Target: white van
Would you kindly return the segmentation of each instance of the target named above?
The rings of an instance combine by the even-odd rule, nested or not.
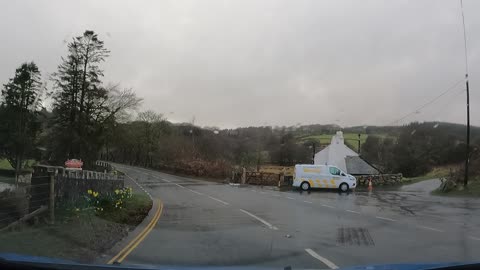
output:
[[[331,165],[319,165],[297,164],[295,167],[293,182],[293,187],[299,187],[303,190],[308,190],[311,188],[337,188],[341,190],[339,191],[345,192],[356,187],[357,182],[355,177],[344,172],[339,169],[335,166]]]

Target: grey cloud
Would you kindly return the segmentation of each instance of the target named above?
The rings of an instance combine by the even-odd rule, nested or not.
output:
[[[459,3],[454,1],[241,1],[91,1],[85,2],[63,1],[14,1],[3,4],[7,6],[0,11],[1,22],[0,31],[5,34],[0,45],[1,51],[0,81],[5,82],[21,61],[36,60],[44,73],[53,72],[65,51],[64,41],[91,28],[99,33],[112,53],[105,66],[107,81],[119,82],[126,87],[132,87],[145,99],[144,108],[158,111],[177,121],[189,121],[194,115],[198,124],[228,127],[254,125],[290,125],[298,123],[335,123],[343,125],[388,124],[444,91],[464,75],[463,42]],[[465,0],[472,93],[472,116],[480,114],[480,93],[474,90],[480,87],[479,71],[480,19],[476,15],[480,9],[480,2]],[[453,92],[418,114],[405,120],[438,120],[464,123],[464,94],[457,94],[464,86],[458,86],[458,91]],[[480,126],[480,120],[473,117],[473,123]]]

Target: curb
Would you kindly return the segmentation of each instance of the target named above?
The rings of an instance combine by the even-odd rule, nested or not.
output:
[[[149,192],[148,192],[135,180],[125,173],[125,177],[130,179],[132,181],[147,195],[148,195],[152,202],[152,206],[147,215],[140,224],[137,225],[134,230],[129,232],[128,235],[118,242],[104,255],[108,255],[104,258],[99,259],[101,264],[115,264],[116,260],[126,253],[127,254],[123,256],[124,258],[143,240],[140,236],[146,232],[148,228],[151,224],[157,213],[162,206],[162,202],[158,199],[154,199]],[[111,164],[110,164],[116,171],[118,169]],[[154,227],[157,224],[153,224]],[[160,214],[161,217],[161,211]]]
[[[156,215],[162,206],[161,200],[152,200],[152,207],[148,213],[148,214],[143,220],[133,231],[129,232],[127,236],[114,245],[107,253],[107,258],[101,258],[100,261],[101,264],[115,264],[116,260],[123,256],[124,258],[143,240],[140,236],[148,230],[148,226],[153,222]],[[155,226],[156,222],[152,225]]]

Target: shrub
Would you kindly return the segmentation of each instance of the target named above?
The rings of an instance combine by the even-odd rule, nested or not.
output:
[[[121,209],[125,206],[126,200],[130,199],[133,195],[132,192],[132,188],[128,188],[116,189],[114,192],[110,193],[101,194],[93,190],[88,190],[85,197],[86,203],[86,208],[92,209],[96,212],[110,211],[114,211],[116,209]]]

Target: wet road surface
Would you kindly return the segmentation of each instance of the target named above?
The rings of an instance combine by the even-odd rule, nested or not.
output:
[[[440,262],[459,261],[477,261],[480,253],[480,200],[469,198],[450,198],[431,196],[428,192],[438,184],[437,180],[431,180],[388,191],[375,190],[371,192],[357,191],[345,194],[325,190],[308,192],[293,191],[281,192],[270,188],[255,186],[239,187],[171,175],[141,168],[117,164],[116,167],[138,182],[152,197],[161,199],[164,206],[162,216],[150,234],[125,260],[124,264],[170,265],[183,266],[253,266],[283,268],[290,265],[295,269],[325,269],[358,265],[390,263]]]

